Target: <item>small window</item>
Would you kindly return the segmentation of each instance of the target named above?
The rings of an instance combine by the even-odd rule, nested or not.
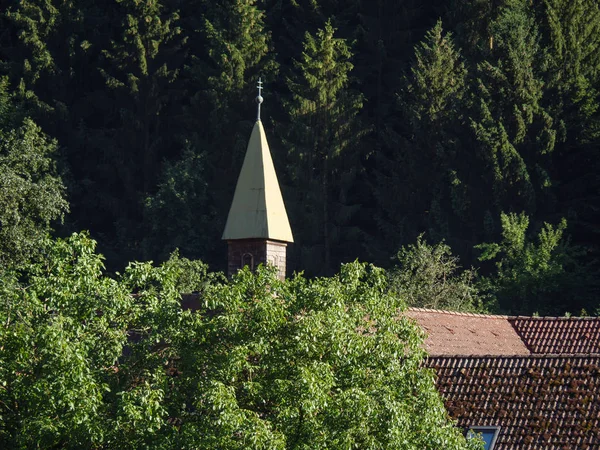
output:
[[[467,433],[467,438],[472,438],[476,436],[480,436],[484,442],[484,450],[493,450],[499,433],[500,427],[487,427],[481,426],[483,427],[470,427]]]
[[[268,263],[276,267],[278,266],[278,260],[277,255],[269,255],[268,259]]]
[[[242,268],[246,266],[248,266],[251,271],[254,270],[254,266],[253,255],[250,253],[245,253],[244,255],[243,253],[241,264]]]

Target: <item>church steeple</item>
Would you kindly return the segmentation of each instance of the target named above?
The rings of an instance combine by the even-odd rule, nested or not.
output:
[[[260,118],[260,110],[262,102],[262,83],[259,78],[257,102],[257,120],[252,131],[222,239],[228,241],[228,271],[231,275],[247,264],[252,269],[261,263],[269,263],[278,267],[280,279],[285,277],[286,255],[287,242],[293,242],[293,237],[266,137]]]

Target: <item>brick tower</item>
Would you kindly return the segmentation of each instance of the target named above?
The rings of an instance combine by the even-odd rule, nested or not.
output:
[[[257,120],[252,131],[222,238],[228,242],[228,273],[230,277],[243,267],[248,265],[252,271],[260,264],[270,264],[277,267],[279,279],[284,279],[286,270],[286,244],[294,241],[264,130],[260,118],[260,109],[263,99],[261,95],[262,84],[259,78],[258,86],[259,92],[257,99],[258,109]]]

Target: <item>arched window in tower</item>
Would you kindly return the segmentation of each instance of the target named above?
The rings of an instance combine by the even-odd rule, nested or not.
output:
[[[242,267],[248,266],[251,271],[254,270],[254,259],[252,254],[250,253],[244,253],[242,256],[241,267],[244,268]]]
[[[278,259],[277,255],[269,255],[267,259],[268,259],[268,263],[276,267],[278,267]]]

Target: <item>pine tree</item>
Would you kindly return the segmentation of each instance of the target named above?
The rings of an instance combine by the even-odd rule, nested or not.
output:
[[[300,251],[301,267],[314,272],[328,273],[332,270],[334,246],[339,245],[349,237],[342,234],[352,231],[349,225],[357,208],[349,198],[353,181],[360,166],[360,139],[365,131],[358,121],[357,116],[362,106],[362,96],[350,88],[350,73],[353,67],[351,62],[352,52],[344,39],[335,37],[335,29],[329,21],[314,36],[306,32],[302,59],[295,62],[296,74],[288,79],[288,86],[292,94],[292,101],[286,104],[290,120],[285,144],[288,149],[291,166],[291,182],[295,196],[292,208],[292,223],[303,224],[295,231]],[[321,267],[320,272],[314,265]]]
[[[377,155],[377,176],[375,192],[378,203],[378,222],[383,243],[389,251],[411,241],[424,231],[428,232],[431,239],[438,240],[451,237],[450,231],[461,228],[468,204],[465,191],[468,187],[469,153],[463,151],[460,132],[464,126],[461,111],[464,106],[467,72],[459,52],[454,46],[451,35],[443,32],[442,25],[439,21],[426,35],[424,41],[415,47],[415,58],[410,74],[404,78],[404,87],[398,94],[398,124],[389,154],[381,153]]]
[[[536,12],[541,33],[541,41],[547,53],[548,65],[546,80],[547,94],[544,99],[544,105],[556,118],[558,132],[555,152],[553,156],[551,175],[555,182],[553,188],[557,198],[555,216],[563,215],[569,218],[569,229],[575,242],[589,249],[591,253],[587,260],[597,260],[600,255],[600,228],[598,224],[600,220],[600,180],[597,175],[600,170],[600,157],[598,151],[600,139],[600,8],[597,2],[592,0],[567,1],[549,0],[536,5]]]
[[[136,254],[139,243],[137,238],[142,217],[142,203],[146,193],[155,191],[163,158],[179,153],[179,146],[176,140],[182,92],[179,76],[185,60],[185,37],[181,35],[179,14],[168,1],[154,0],[141,2],[134,0],[122,0],[119,4],[119,33],[104,52],[106,62],[101,71],[105,78],[109,94],[110,112],[100,130],[91,130],[91,136],[97,135],[110,138],[113,147],[98,149],[107,163],[101,167],[101,177],[110,180],[111,188],[105,201],[113,218],[117,237],[115,244],[120,247],[121,258],[128,249]]]
[[[498,234],[499,226],[496,219],[502,211],[523,211],[535,218],[541,217],[553,201],[549,169],[557,133],[554,119],[543,104],[544,90],[544,73],[546,62],[530,2],[523,0],[509,0],[496,9],[497,15],[490,23],[489,30],[495,44],[483,54],[484,59],[478,64],[474,84],[474,106],[469,116],[473,137],[472,148],[478,148],[478,166],[481,177],[478,183],[481,187],[475,200],[482,213],[477,220],[485,231],[486,240]]]

